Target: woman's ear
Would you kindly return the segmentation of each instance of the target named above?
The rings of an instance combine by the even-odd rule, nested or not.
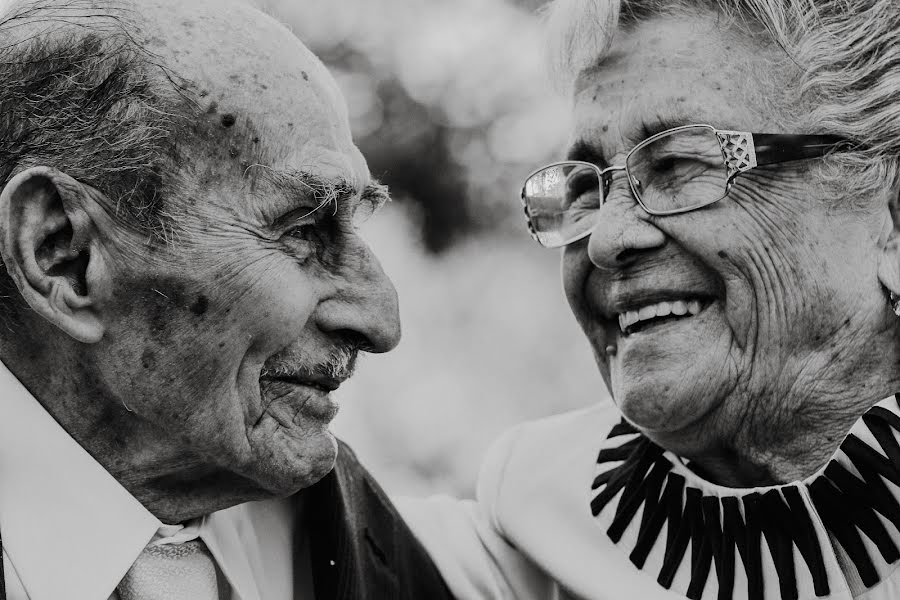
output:
[[[64,173],[49,167],[33,167],[15,176],[0,193],[0,254],[8,272],[24,299],[33,311],[78,341],[85,343],[95,343],[103,337],[105,327],[96,312],[96,291],[88,287],[88,266],[100,258],[91,254],[96,231],[86,204],[94,201],[88,188]]]

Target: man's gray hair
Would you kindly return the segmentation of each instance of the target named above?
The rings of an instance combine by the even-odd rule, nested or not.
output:
[[[900,14],[895,0],[556,0],[547,10],[549,62],[557,83],[570,86],[579,72],[591,66],[609,50],[617,30],[626,30],[638,23],[660,15],[695,14],[698,10],[718,13],[722,23],[754,37],[762,35],[799,67],[800,74],[784,91],[787,102],[810,109],[798,117],[800,131],[842,135],[859,143],[858,151],[834,154],[825,173],[833,183],[859,197],[896,188],[900,175]]]
[[[161,217],[170,147],[169,140],[175,107],[172,85],[166,85],[164,70],[134,37],[130,11],[124,3],[83,0],[35,0],[16,3],[0,18],[0,188],[18,172],[35,165],[52,166],[104,193],[116,205],[116,212],[126,223],[157,233],[165,224]]]
[[[166,215],[165,200],[177,186],[171,138],[180,97],[167,77],[166,69],[134,38],[135,29],[128,6],[114,1],[68,0],[32,0],[9,3],[0,16],[0,190],[19,172],[36,165],[51,166],[102,192],[111,201],[111,211],[121,224],[152,237],[165,238],[171,225]],[[0,296],[15,295],[4,269],[0,263]]]

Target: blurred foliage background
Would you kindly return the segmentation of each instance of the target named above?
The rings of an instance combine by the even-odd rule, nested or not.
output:
[[[538,0],[257,0],[259,4],[290,27],[329,67],[347,98],[356,141],[367,158],[373,175],[389,185],[395,201],[367,225],[365,233],[399,291],[404,335],[398,349],[388,354],[363,358],[356,376],[339,391],[342,408],[334,427],[390,493],[471,495],[482,456],[494,438],[516,423],[600,401],[608,397],[588,348],[567,308],[561,288],[557,253],[539,248],[526,233],[518,196],[523,177],[536,167],[561,157],[568,128],[566,102],[551,92],[543,65]]]

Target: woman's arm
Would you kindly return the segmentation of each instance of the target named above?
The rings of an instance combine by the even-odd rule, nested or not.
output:
[[[407,523],[431,555],[454,594],[462,600],[502,599],[545,600],[553,597],[554,582],[508,542],[496,517],[495,509],[502,485],[505,468],[519,432],[517,427],[502,437],[492,446],[482,467],[479,478],[476,501],[440,496],[423,499],[404,497],[394,499],[396,505]]]

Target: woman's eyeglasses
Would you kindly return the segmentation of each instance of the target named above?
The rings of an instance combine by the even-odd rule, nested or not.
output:
[[[626,155],[624,164],[603,168],[583,161],[562,161],[538,169],[526,178],[521,195],[529,230],[536,241],[548,248],[560,247],[586,237],[598,222],[600,206],[606,201],[614,171],[625,171],[634,199],[650,215],[668,215],[688,212],[714,203],[727,196],[737,176],[759,166],[819,157],[849,142],[845,138],[831,135],[764,134],[716,129],[709,125],[697,124],[677,127],[656,134],[639,143]]]

